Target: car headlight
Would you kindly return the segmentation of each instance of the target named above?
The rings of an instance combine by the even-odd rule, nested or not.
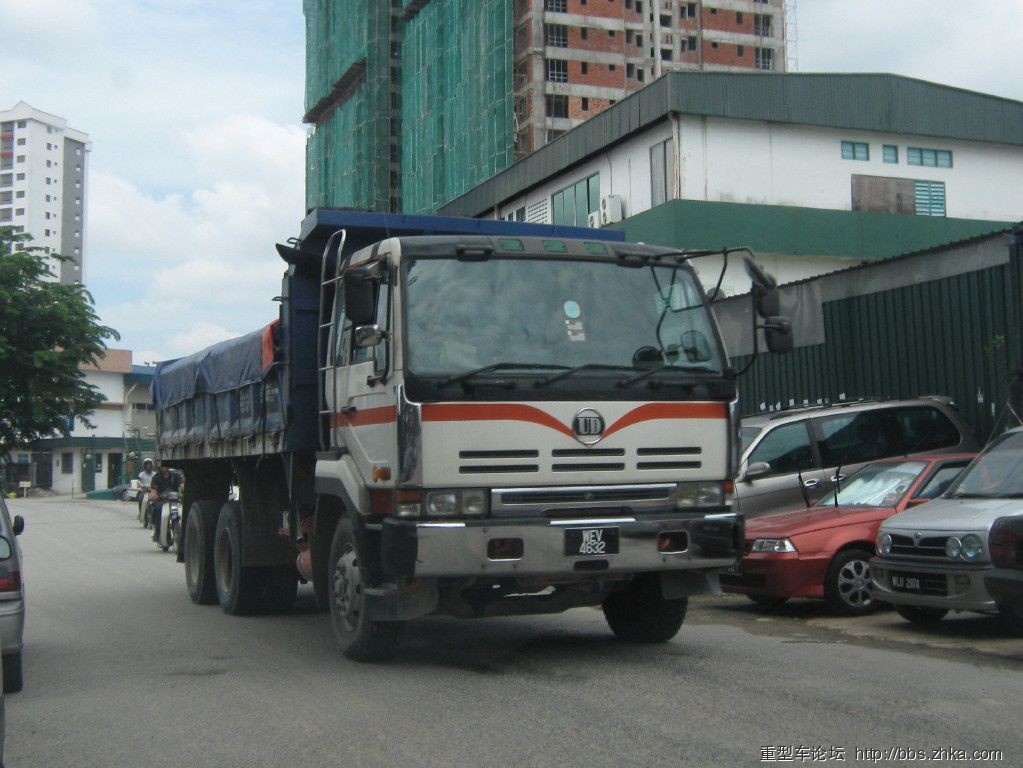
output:
[[[962,551],[962,542],[956,537],[951,537],[946,541],[945,550],[946,556],[951,559],[958,559]]]
[[[788,552],[796,552],[797,550],[791,540],[787,538],[781,539],[758,539],[754,540],[751,550],[753,552],[773,552],[777,553]]]
[[[676,507],[705,506],[722,506],[725,502],[725,490],[723,484],[719,482],[687,482],[678,484],[677,488]]]
[[[889,555],[891,553],[893,541],[891,535],[885,532],[879,532],[879,533],[876,539],[876,550],[880,555],[885,556]]]
[[[451,517],[472,516],[476,517],[484,515],[486,511],[486,493],[481,489],[447,489],[428,491],[425,495],[425,509],[428,517]]]
[[[984,547],[983,542],[980,537],[975,534],[968,534],[962,538],[962,548],[961,557],[965,560],[970,561],[974,561],[980,558],[984,552]]]

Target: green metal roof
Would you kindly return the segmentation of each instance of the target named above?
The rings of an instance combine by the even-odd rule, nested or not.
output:
[[[535,186],[674,113],[732,119],[809,125],[1023,146],[1023,103],[1012,100],[892,74],[817,74],[793,73],[671,72],[440,208],[438,214],[474,217]]]
[[[713,248],[746,246],[759,253],[781,253],[795,255],[854,258],[867,261],[877,260],[961,241],[979,236],[1011,229],[1014,222],[1005,222],[796,207],[686,200],[674,200],[624,220],[612,227],[625,233],[625,240],[682,248]]]

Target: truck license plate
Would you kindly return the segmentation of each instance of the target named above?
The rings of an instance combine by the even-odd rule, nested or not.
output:
[[[603,527],[601,528],[589,528],[569,529],[565,531],[565,555],[570,556],[595,556],[615,554],[619,553],[619,529],[615,527]]]
[[[892,588],[899,591],[914,592],[919,592],[921,589],[921,579],[917,576],[913,576],[906,574],[900,574],[892,573],[891,578]]]

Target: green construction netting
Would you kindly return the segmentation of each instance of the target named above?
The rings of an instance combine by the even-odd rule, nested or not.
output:
[[[514,160],[514,131],[512,90],[513,50],[512,4],[506,0],[433,0],[405,27],[401,63],[402,143],[402,208],[407,213],[433,213],[440,206],[506,167]]]
[[[400,8],[418,10],[407,19],[399,13],[392,19],[391,3],[384,0],[305,0],[307,35],[306,107],[309,111],[329,98],[335,86],[347,76],[353,85],[340,105],[322,111],[307,147],[307,205],[391,210],[393,199],[401,199],[400,210],[409,213],[433,213],[441,205],[506,167],[513,161],[514,126],[512,88],[513,46],[513,9],[507,0],[404,0]],[[390,135],[400,130],[400,154],[391,150]],[[400,69],[392,69],[392,52],[400,57]],[[398,163],[399,174],[391,175],[391,159]]]

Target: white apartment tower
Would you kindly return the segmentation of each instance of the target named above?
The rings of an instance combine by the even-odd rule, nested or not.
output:
[[[83,283],[87,159],[91,144],[86,134],[68,127],[65,119],[38,110],[21,100],[12,109],[0,112],[0,226],[11,226],[32,236],[31,244],[45,249],[46,253],[65,255],[66,261],[52,260],[52,272],[62,283]]]

